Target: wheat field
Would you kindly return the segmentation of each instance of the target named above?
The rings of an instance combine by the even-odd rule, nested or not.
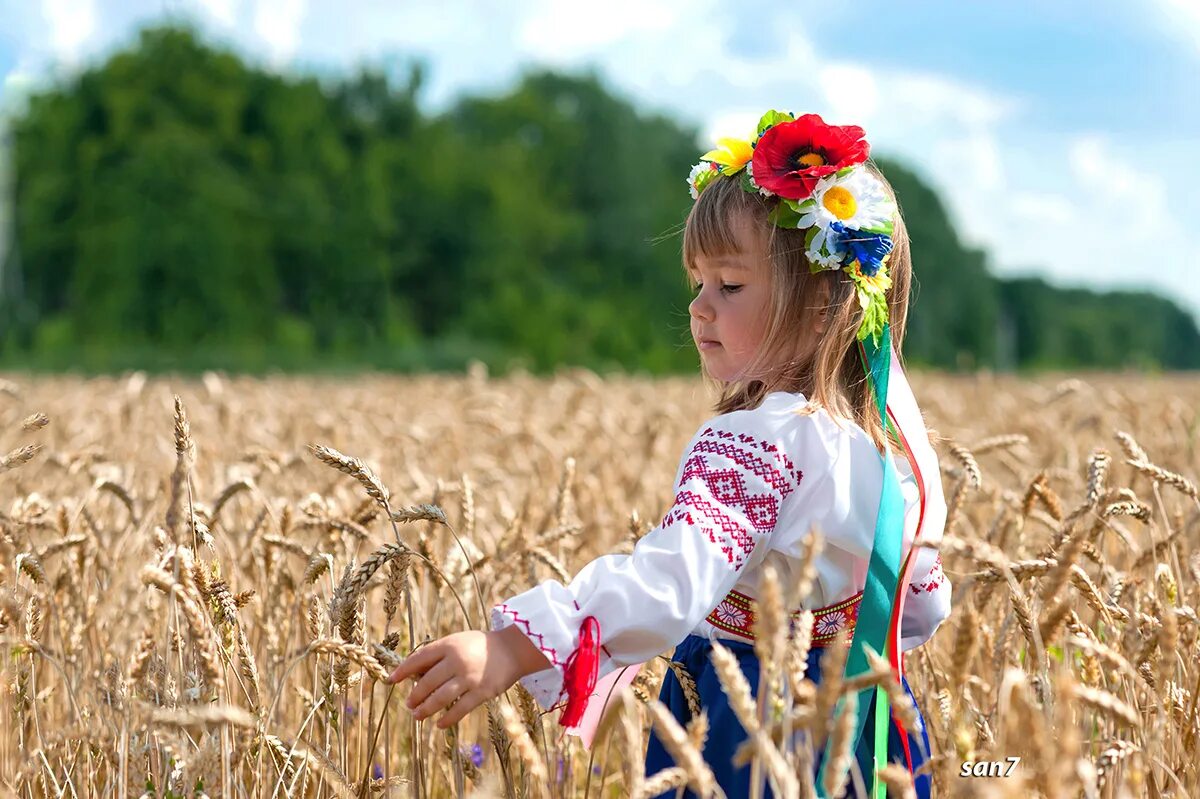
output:
[[[0,633],[3,638],[0,790],[13,796],[294,797],[587,797],[648,796],[675,785],[710,792],[714,780],[698,753],[707,732],[703,716],[681,729],[654,699],[671,652],[653,661],[606,719],[595,748],[586,751],[517,686],[446,731],[413,719],[403,705],[410,683],[389,687],[380,681],[416,644],[454,631],[486,628],[486,608],[547,578],[567,579],[596,554],[630,550],[668,508],[681,450],[709,410],[698,380],[609,377],[568,369],[549,379],[517,374],[495,379],[479,364],[460,376],[318,378],[6,377],[0,386]],[[954,589],[953,614],[928,644],[908,653],[905,667],[931,736],[934,796],[1198,796],[1200,517],[1200,378],[1143,375],[953,376],[915,373],[911,380],[934,435],[950,510],[942,556]],[[792,745],[801,729],[833,752],[825,789],[833,796],[861,781],[848,756],[846,724],[829,722],[836,699],[872,683],[891,685],[886,663],[853,684],[836,679],[836,663],[818,688],[795,669],[809,648],[803,627],[789,635],[783,612],[805,589],[769,581],[760,603],[763,685],[750,686],[726,651],[714,649],[714,664],[751,739],[739,755],[778,796],[813,796],[810,747]],[[653,776],[641,773],[649,734],[660,735],[681,766]],[[889,796],[911,795],[906,772],[888,769]]]

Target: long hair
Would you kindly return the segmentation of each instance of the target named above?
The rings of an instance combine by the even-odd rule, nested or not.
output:
[[[805,230],[778,228],[767,217],[780,198],[745,192],[738,176],[717,176],[700,194],[685,222],[681,254],[687,283],[694,294],[697,283],[691,276],[697,254],[709,258],[735,253],[740,249],[733,227],[738,215],[745,215],[754,231],[765,238],[771,289],[763,341],[740,378],[726,382],[713,377],[700,361],[702,380],[718,396],[713,409],[717,414],[757,407],[768,392],[777,391],[800,392],[809,402],[802,414],[824,409],[835,419],[852,419],[868,433],[882,452],[884,445],[902,451],[883,426],[868,383],[856,334],[863,316],[853,283],[842,270],[812,272],[805,251]],[[887,293],[892,342],[901,361],[912,272],[909,239],[899,210],[894,220],[893,247],[887,266],[892,283]],[[870,160],[864,166],[882,182],[889,197],[895,200],[895,191]],[[825,317],[823,335],[815,336],[823,311]]]

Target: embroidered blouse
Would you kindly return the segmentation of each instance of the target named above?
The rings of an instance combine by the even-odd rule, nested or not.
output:
[[[549,709],[565,697],[564,672],[569,657],[580,645],[581,624],[591,615],[600,623],[598,679],[623,666],[642,663],[674,647],[690,633],[721,640],[730,636],[705,620],[732,589],[757,597],[763,566],[771,563],[785,586],[793,583],[801,569],[804,540],[814,528],[822,533],[825,543],[816,561],[816,581],[805,607],[816,609],[846,600],[863,590],[873,538],[883,474],[880,453],[866,431],[852,421],[834,419],[823,409],[807,416],[794,413],[807,403],[802,394],[778,391],[767,395],[758,408],[725,413],[702,424],[688,443],[676,473],[674,502],[658,526],[640,539],[631,554],[602,555],[584,566],[567,586],[552,578],[491,608],[493,631],[515,624],[544,654],[553,667],[523,677],[521,681],[543,708]],[[950,612],[950,588],[935,548],[922,547],[916,552],[900,632],[903,651],[926,642]],[[895,456],[907,509],[903,553],[907,555],[915,538],[920,504],[919,487],[906,457]],[[945,516],[945,508],[927,508],[925,539],[937,543]]]

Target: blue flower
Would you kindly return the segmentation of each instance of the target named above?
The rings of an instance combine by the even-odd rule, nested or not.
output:
[[[859,260],[860,270],[864,276],[871,277],[875,276],[893,247],[892,237],[886,234],[847,228],[840,222],[834,222],[829,225],[830,233],[827,244],[831,253],[835,251],[849,253],[851,261]]]
[[[481,745],[476,743],[469,746],[464,745],[460,747],[460,752],[465,756],[469,757],[474,766],[478,767],[482,766],[484,758],[484,751]]]
[[[352,718],[358,713],[354,705],[349,702],[344,703],[343,712],[348,716]]]
[[[380,780],[384,779],[384,771],[379,764],[374,764],[372,772],[372,778],[376,780]]]

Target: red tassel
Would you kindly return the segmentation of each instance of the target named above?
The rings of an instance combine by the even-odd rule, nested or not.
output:
[[[580,628],[580,645],[569,657],[564,668],[564,687],[568,698],[566,706],[560,717],[560,724],[564,727],[575,727],[580,723],[597,681],[600,644],[600,625],[595,616],[587,616]]]

